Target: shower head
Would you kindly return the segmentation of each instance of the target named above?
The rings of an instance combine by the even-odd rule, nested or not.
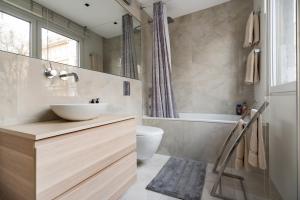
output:
[[[174,19],[173,18],[168,16],[167,18],[168,24],[174,23]]]

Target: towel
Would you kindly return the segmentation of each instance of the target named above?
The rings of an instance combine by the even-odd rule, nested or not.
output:
[[[246,69],[245,82],[248,84],[253,84],[258,83],[260,78],[259,77],[259,56],[255,51],[254,49],[253,49],[248,56],[247,60]]]
[[[236,169],[243,169],[241,168],[249,169],[248,160],[248,154],[249,148],[247,139],[246,134],[245,134],[243,138],[241,140],[237,147],[236,153],[235,166]],[[240,119],[237,131],[239,134],[244,128],[244,124],[245,124],[244,120]]]
[[[260,41],[260,23],[259,16],[258,14],[254,14],[253,19],[253,26],[254,30],[252,31],[254,31],[253,44],[254,45],[258,44]]]
[[[260,115],[257,120],[257,121],[253,123],[251,130],[250,145],[248,161],[251,166],[265,170],[267,168],[265,152],[265,147],[264,142],[263,133],[262,116]],[[256,114],[257,110],[253,109],[251,111],[251,117],[252,117]]]
[[[245,35],[245,39],[243,47],[245,48],[250,47],[252,46],[253,42],[253,37],[254,21],[254,12],[251,12],[251,13],[248,19],[246,27]]]
[[[101,66],[99,61],[100,61],[99,55],[95,53],[92,53],[88,56],[90,56],[90,66],[92,70],[100,71],[104,71],[103,70]]]
[[[250,47],[259,43],[260,41],[260,23],[259,16],[258,14],[254,14],[252,11],[249,17],[247,22],[245,34],[245,38],[243,47],[245,48]]]

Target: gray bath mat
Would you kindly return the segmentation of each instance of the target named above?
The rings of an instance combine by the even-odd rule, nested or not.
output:
[[[204,185],[205,180],[206,168],[207,164],[205,162],[197,161],[186,159],[181,158],[171,157],[156,176],[149,184],[146,189],[166,195],[180,199],[187,200],[201,200],[202,192]]]

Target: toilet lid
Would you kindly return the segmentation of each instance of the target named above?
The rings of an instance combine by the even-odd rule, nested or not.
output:
[[[137,136],[146,136],[161,135],[163,134],[163,130],[160,128],[148,126],[137,126],[136,132],[137,130]]]

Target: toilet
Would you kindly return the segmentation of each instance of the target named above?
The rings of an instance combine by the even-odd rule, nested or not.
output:
[[[146,126],[137,126],[136,133],[137,131],[137,159],[141,161],[149,159],[155,154],[158,148],[162,138],[164,131],[161,129],[156,127]]]

